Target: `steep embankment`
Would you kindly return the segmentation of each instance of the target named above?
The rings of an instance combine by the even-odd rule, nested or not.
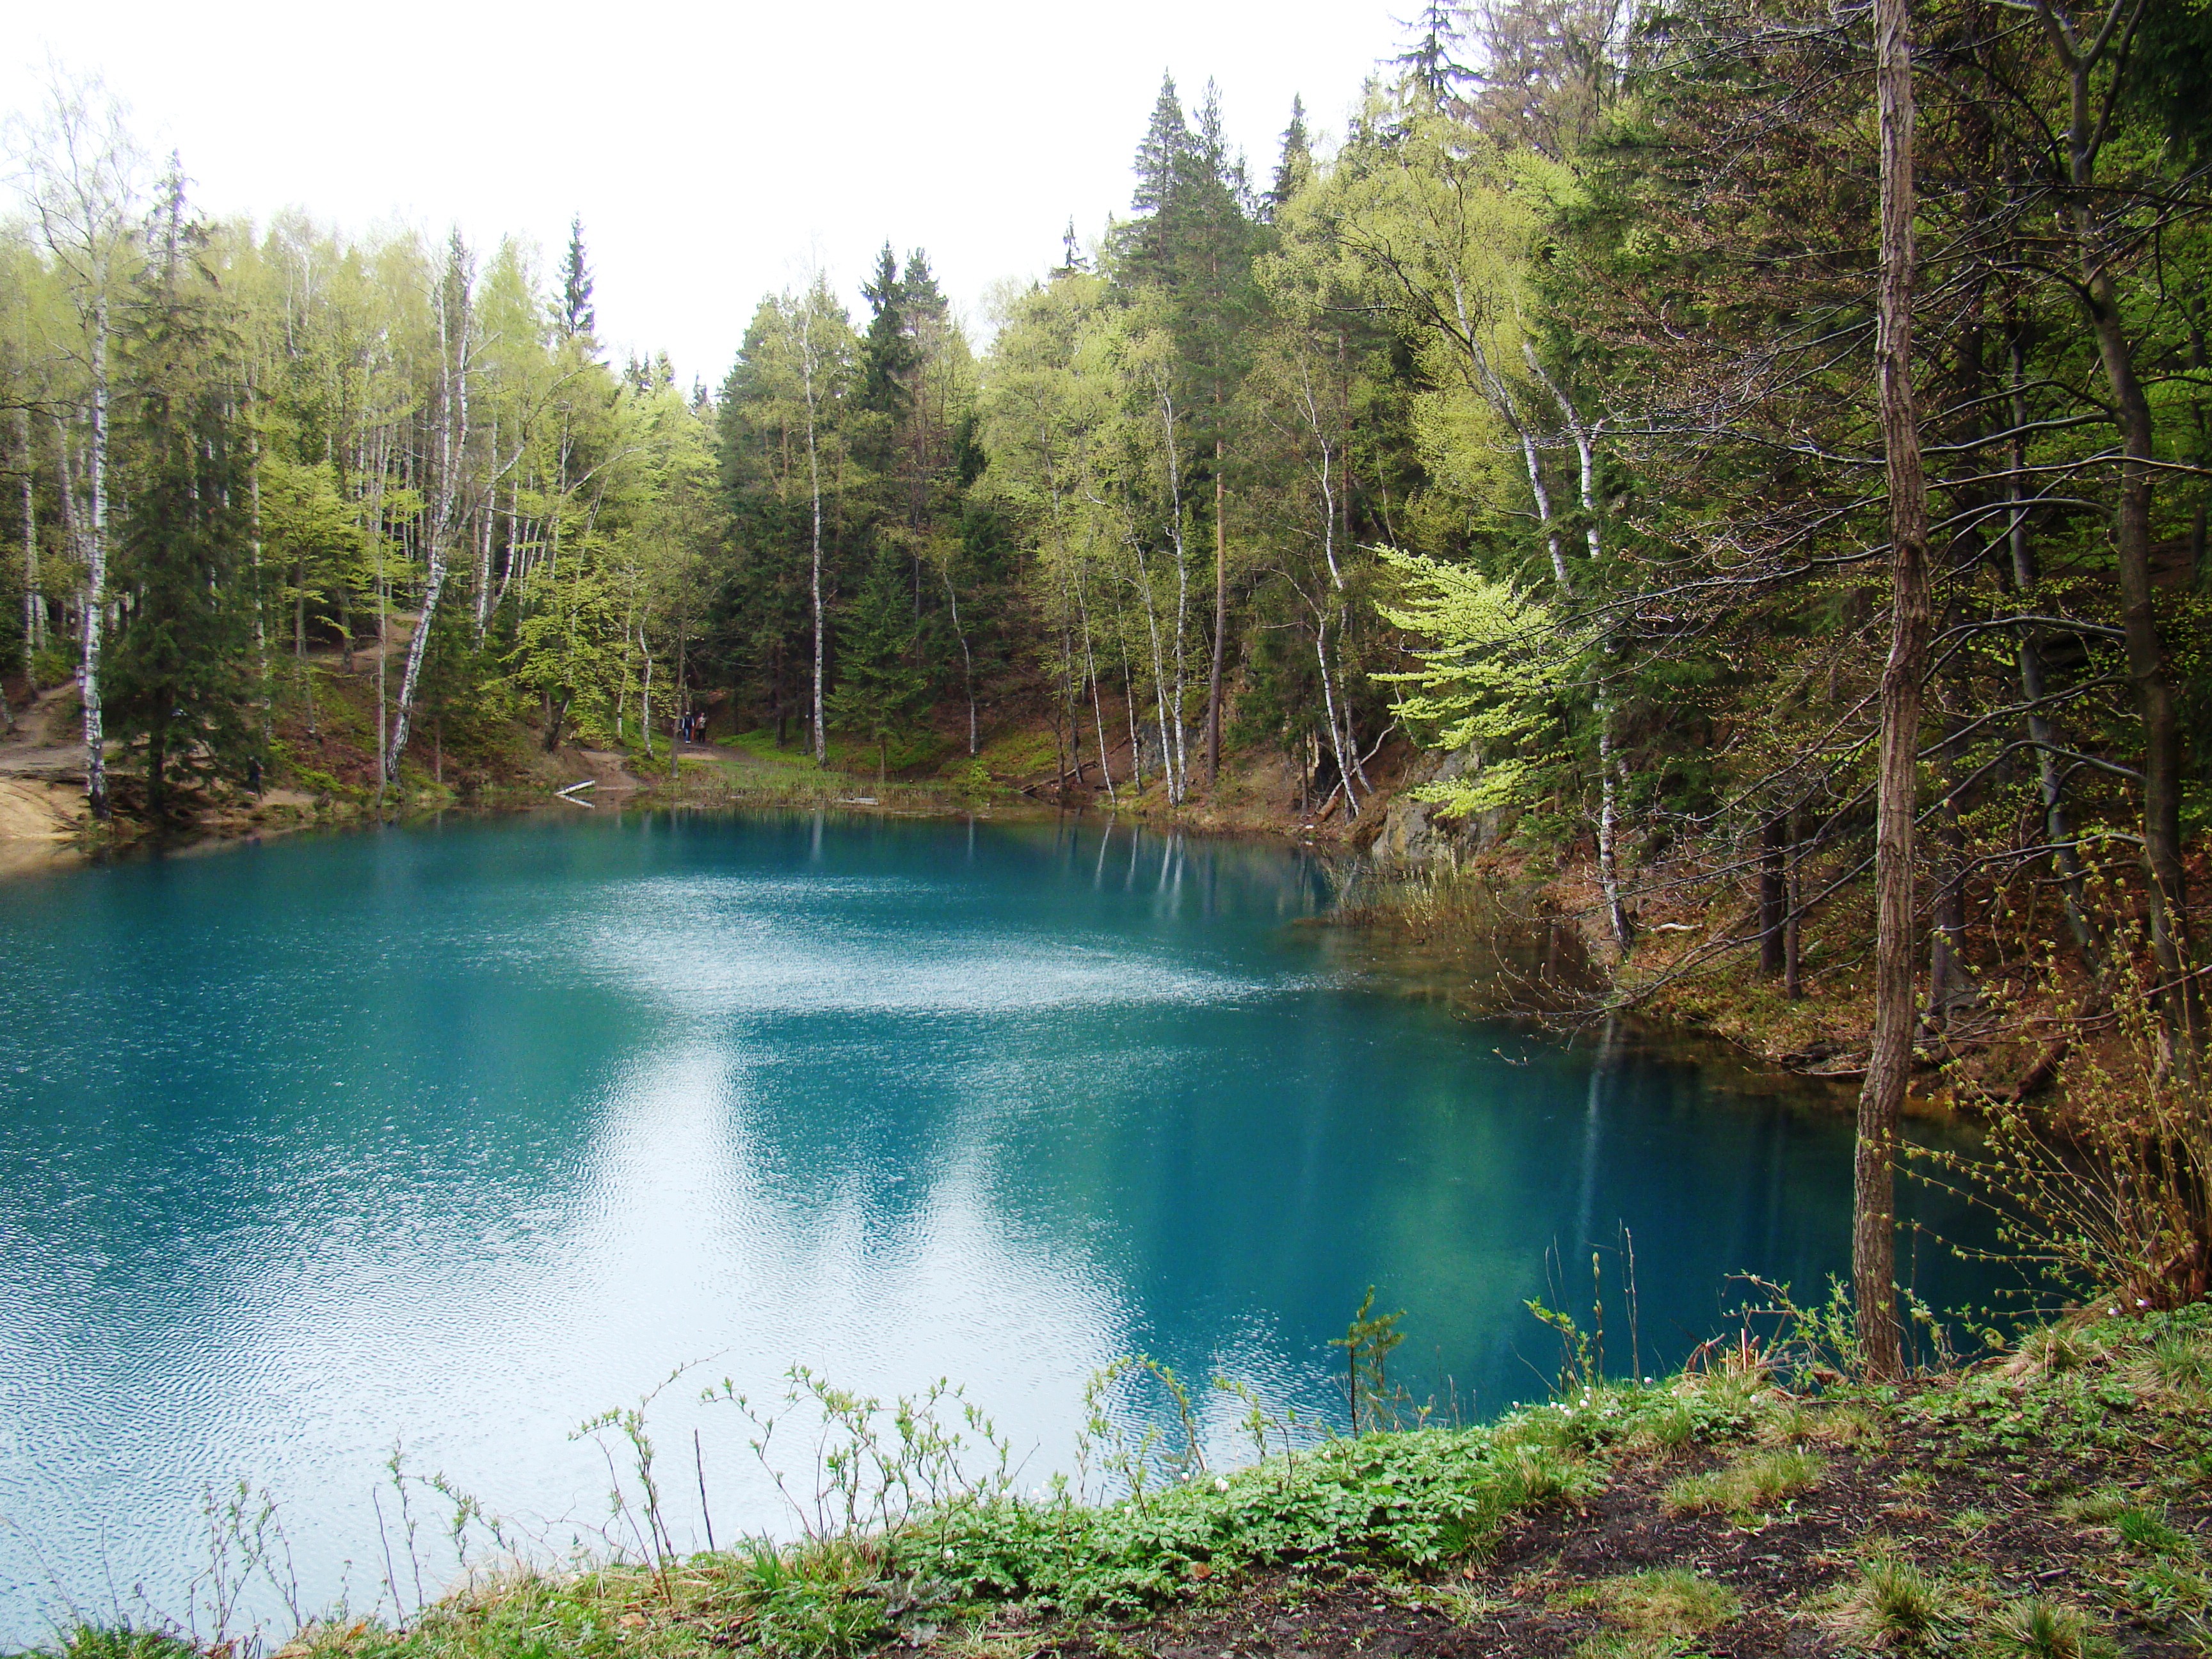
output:
[[[506,805],[549,801],[559,790],[587,780],[609,798],[623,798],[641,787],[618,753],[580,749],[567,742],[550,752],[527,720],[480,710],[423,709],[397,786],[379,791],[379,663],[372,643],[348,653],[328,648],[279,661],[269,703],[246,712],[264,730],[267,761],[255,789],[252,771],[181,765],[171,772],[171,799],[158,823],[148,817],[143,758],[127,745],[110,743],[106,759],[114,817],[106,827],[92,825],[86,811],[82,708],[74,685],[33,689],[20,680],[7,688],[15,726],[0,743],[0,868],[19,869],[72,861],[89,851],[165,836],[242,836],[455,805]],[[387,712],[405,633],[396,629],[384,689]]]

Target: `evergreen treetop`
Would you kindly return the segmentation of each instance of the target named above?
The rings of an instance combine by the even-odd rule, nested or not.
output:
[[[586,261],[580,215],[572,216],[569,236],[562,266],[562,289],[556,325],[563,338],[592,338],[596,327],[596,313],[592,301],[593,279]]]

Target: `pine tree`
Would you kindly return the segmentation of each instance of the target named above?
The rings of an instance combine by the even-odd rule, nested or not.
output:
[[[592,302],[593,278],[586,262],[580,215],[572,216],[569,238],[562,268],[562,293],[556,322],[563,337],[591,339],[595,334],[596,313]]]

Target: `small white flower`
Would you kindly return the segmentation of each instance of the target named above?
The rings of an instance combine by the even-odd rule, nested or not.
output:
[[[1230,1481],[1224,1477],[1217,1477],[1214,1483],[1216,1489],[1220,1492],[1226,1492],[1230,1488]]]

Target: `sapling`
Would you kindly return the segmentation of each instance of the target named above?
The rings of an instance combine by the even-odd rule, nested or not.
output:
[[[1404,1310],[1383,1316],[1374,1316],[1375,1286],[1370,1285],[1343,1338],[1331,1339],[1328,1345],[1346,1349],[1347,1367],[1347,1395],[1352,1434],[1359,1434],[1362,1402],[1366,1402],[1370,1424],[1379,1428],[1395,1417],[1390,1407],[1395,1403],[1387,1386],[1386,1363],[1388,1355],[1406,1339],[1396,1328]]]

